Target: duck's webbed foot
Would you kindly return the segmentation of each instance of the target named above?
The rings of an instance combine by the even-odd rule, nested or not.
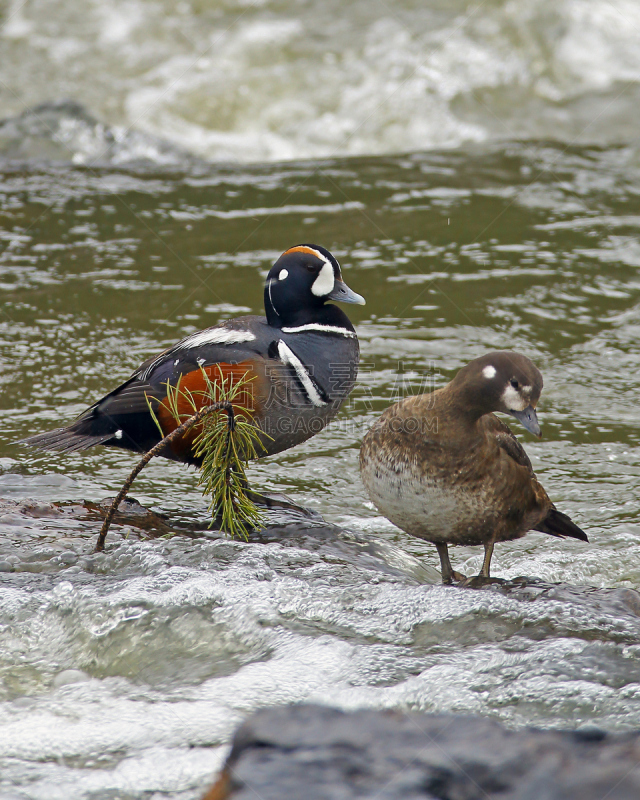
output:
[[[493,542],[485,544],[485,555],[480,573],[476,576],[468,578],[461,583],[460,585],[466,588],[480,588],[487,585],[505,583],[504,579],[494,578],[490,578],[490,563],[494,547]]]
[[[486,577],[481,574],[467,578],[457,585],[463,588],[481,588],[488,585],[495,584],[502,584],[506,582],[505,579],[498,578]]]
[[[437,543],[436,546],[440,559],[441,565],[442,580],[443,584],[448,585],[455,583],[459,583],[466,580],[466,577],[462,574],[453,570],[448,553],[448,547],[446,543]]]

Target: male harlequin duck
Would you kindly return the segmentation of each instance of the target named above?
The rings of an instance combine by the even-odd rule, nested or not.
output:
[[[266,317],[250,316],[236,318],[193,334],[141,365],[126,382],[100,400],[67,427],[25,439],[28,444],[44,449],[66,452],[102,445],[146,453],[161,437],[147,405],[148,397],[165,436],[178,426],[167,404],[167,383],[197,394],[205,390],[204,370],[212,382],[236,380],[246,375],[250,380],[236,402],[251,409],[254,422],[267,435],[262,438],[265,449],[260,455],[273,455],[312,437],[334,417],[356,382],[359,357],[357,334],[347,316],[336,306],[326,304],[330,300],[364,305],[365,301],[343,282],[339,262],[322,246],[303,244],[286,250],[271,268],[265,284],[264,299]],[[191,464],[199,464],[193,452],[193,439],[197,433],[194,429],[174,443],[164,456]],[[188,417],[192,412],[186,401],[179,403],[179,410]]]
[[[530,530],[588,541],[586,534],[565,515],[557,510],[536,478],[530,460],[508,426],[491,412],[501,412],[513,415],[533,434],[541,436],[535,409],[543,386],[542,374],[527,357],[513,352],[494,352],[476,359],[461,369],[449,384],[435,392],[406,398],[387,409],[366,434],[360,451],[360,465],[363,482],[374,504],[390,521],[408,533],[436,544],[441,563],[443,584],[465,580],[464,576],[452,570],[447,544],[485,545],[485,558],[477,582],[489,578],[490,561],[495,543],[520,538]]]

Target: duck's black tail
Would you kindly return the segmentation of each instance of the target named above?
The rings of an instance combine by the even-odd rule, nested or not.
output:
[[[97,426],[94,419],[80,419],[69,426],[26,438],[20,442],[42,450],[48,450],[62,452],[70,452],[87,449],[96,445],[102,444],[114,438],[114,425]],[[103,426],[105,430],[98,430]]]
[[[535,526],[535,530],[559,537],[569,537],[588,542],[587,534],[572,521],[570,517],[554,508],[551,508],[546,516],[540,523]]]

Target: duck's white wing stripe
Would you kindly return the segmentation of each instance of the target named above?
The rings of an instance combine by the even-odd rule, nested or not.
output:
[[[231,345],[256,340],[255,336],[252,332],[223,327],[216,327],[197,332],[188,337],[160,355],[142,372],[138,373],[138,377],[145,381],[156,366],[162,362],[171,353],[184,349],[189,349],[203,345],[214,344],[226,344]],[[179,362],[176,359],[174,366]]]
[[[306,368],[284,341],[278,340],[278,354],[283,363],[292,367],[305,390],[310,401],[313,405],[318,407],[327,404],[321,398]]]
[[[181,342],[177,347],[190,348],[210,344],[238,344],[243,342],[254,341],[256,337],[252,332],[222,327],[217,327],[192,334]]]

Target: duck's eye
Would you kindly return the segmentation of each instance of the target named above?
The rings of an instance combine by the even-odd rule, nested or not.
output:
[[[306,269],[310,272],[316,272],[318,268],[311,264],[306,264]]]
[[[511,386],[516,390],[518,390],[520,389],[520,385],[518,381],[515,379],[511,379],[510,382]]]

